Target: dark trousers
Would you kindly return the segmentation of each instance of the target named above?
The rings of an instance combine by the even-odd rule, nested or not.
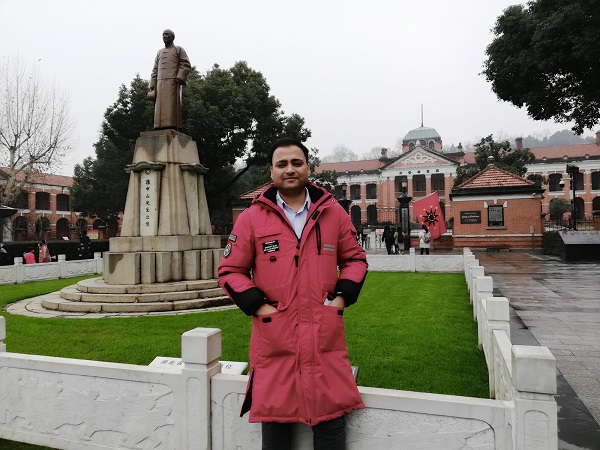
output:
[[[346,450],[345,420],[343,416],[342,417],[321,423],[312,427],[313,435],[313,444],[314,450]],[[262,424],[262,450],[292,450],[292,431],[294,424],[288,423],[278,423],[271,422]]]
[[[429,248],[420,248],[420,254],[422,255],[424,254],[424,250],[428,256],[429,254]]]

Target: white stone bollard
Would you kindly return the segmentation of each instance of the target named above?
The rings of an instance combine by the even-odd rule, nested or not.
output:
[[[537,450],[554,449],[558,448],[557,427],[557,406],[554,396],[557,392],[556,379],[556,361],[549,349],[545,347],[513,345],[512,349],[511,360],[513,384],[516,392],[514,415],[513,442],[513,448],[518,449]]]
[[[182,359],[184,366],[182,373],[183,392],[185,397],[184,402],[181,432],[180,440],[182,444],[181,448],[207,450],[211,449],[211,400],[210,395],[211,377],[220,372],[221,340],[221,330],[212,328],[197,328],[182,334]]]
[[[479,265],[479,260],[469,261],[469,266],[467,274],[467,285],[470,296],[471,304],[473,301],[473,295],[474,291],[473,286],[473,280],[477,277],[484,276],[484,267]]]
[[[67,276],[67,268],[66,255],[62,254],[59,254],[58,257],[57,262],[58,260],[59,268],[60,278],[66,278]]]
[[[493,339],[495,330],[503,331],[510,340],[509,307],[509,300],[505,297],[489,297],[482,299],[482,304],[485,308],[485,323],[480,325],[486,326],[482,336],[483,344],[483,349],[489,362],[488,366],[489,382],[490,398],[495,398],[495,391],[496,377],[494,360],[495,360]]]
[[[102,274],[103,272],[103,268],[102,253],[100,252],[94,252],[94,259],[96,263],[96,267],[95,272],[97,274]]]

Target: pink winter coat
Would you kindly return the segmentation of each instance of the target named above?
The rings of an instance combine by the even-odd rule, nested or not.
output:
[[[279,309],[275,313],[253,317],[250,351],[251,366],[246,396],[241,415],[250,410],[250,422],[300,422],[312,426],[341,416],[347,412],[364,407],[353,377],[346,347],[343,320],[344,309],[323,305],[326,298],[342,292],[348,306],[356,301],[367,272],[366,252],[357,242],[355,229],[347,213],[327,191],[309,182],[308,188],[311,199],[308,219],[299,240],[283,212],[275,203],[276,188],[271,184],[239,217],[230,236],[219,269],[219,283],[232,299],[247,315],[252,315],[265,301]]]

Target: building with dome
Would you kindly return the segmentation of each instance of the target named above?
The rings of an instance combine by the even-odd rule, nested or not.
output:
[[[402,141],[402,153],[394,158],[388,158],[387,150],[383,148],[379,159],[330,163],[323,163],[316,169],[317,173],[328,170],[338,172],[338,185],[335,192],[336,198],[346,198],[350,200],[349,213],[356,227],[383,222],[400,223],[400,205],[397,199],[403,193],[417,200],[434,192],[438,192],[442,214],[450,226],[454,220],[453,202],[450,197],[458,167],[475,165],[475,154],[461,151],[454,153],[442,153],[442,136],[433,128],[422,126],[409,131]],[[590,219],[595,215],[600,216],[600,131],[597,131],[595,143],[537,148],[530,148],[536,159],[528,166],[528,174],[540,174],[549,181],[541,186],[545,189],[539,203],[539,214],[547,217],[549,210],[549,204],[553,199],[562,198],[573,201],[573,192],[566,168],[567,164],[576,165],[580,168],[575,180],[575,200],[577,220]],[[522,138],[517,138],[514,144],[517,149],[522,147]],[[410,215],[411,221],[416,222],[411,206]],[[534,232],[541,237],[543,231],[539,229]]]

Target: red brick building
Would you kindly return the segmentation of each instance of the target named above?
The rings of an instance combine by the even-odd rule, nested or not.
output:
[[[78,239],[80,234],[84,229],[93,238],[105,238],[115,236],[119,233],[120,221],[115,220],[107,223],[101,219],[86,218],[82,217],[70,208],[70,188],[73,183],[72,177],[40,173],[31,175],[30,181],[25,184],[17,199],[11,206],[18,209],[17,213],[5,220],[5,226],[3,236],[5,242],[13,241],[50,240],[67,238],[72,239]],[[18,181],[23,181],[23,173],[16,176]],[[0,172],[0,183],[2,183],[2,172]]]
[[[403,140],[403,152],[399,157],[387,158],[387,151],[383,148],[381,158],[374,160],[353,161],[336,163],[322,163],[316,171],[335,170],[339,176],[335,194],[338,199],[342,196],[342,186],[346,187],[345,196],[351,200],[350,213],[353,223],[357,226],[364,223],[387,222],[398,223],[400,213],[397,198],[403,192],[417,200],[435,191],[439,194],[441,209],[446,220],[458,220],[454,210],[454,203],[450,197],[457,167],[475,164],[475,153],[443,153],[441,137],[434,128],[420,127],[409,132]],[[541,205],[534,210],[546,214],[549,210],[549,202],[556,197],[572,200],[573,193],[566,169],[566,164],[576,164],[581,171],[575,182],[576,186],[575,201],[577,208],[578,219],[591,219],[594,211],[600,212],[600,130],[595,143],[554,147],[532,148],[535,159],[528,167],[528,174],[540,174],[548,179],[548,183],[543,185],[543,197],[536,201]],[[515,141],[515,148],[522,148],[522,138]],[[411,205],[411,217],[415,223]],[[536,234],[542,231],[536,226]]]
[[[453,207],[454,222],[452,237],[454,247],[518,248],[542,247],[542,233],[545,227],[545,220],[542,214],[542,200],[544,188],[516,175],[490,165],[477,175],[451,191],[450,197]]]

